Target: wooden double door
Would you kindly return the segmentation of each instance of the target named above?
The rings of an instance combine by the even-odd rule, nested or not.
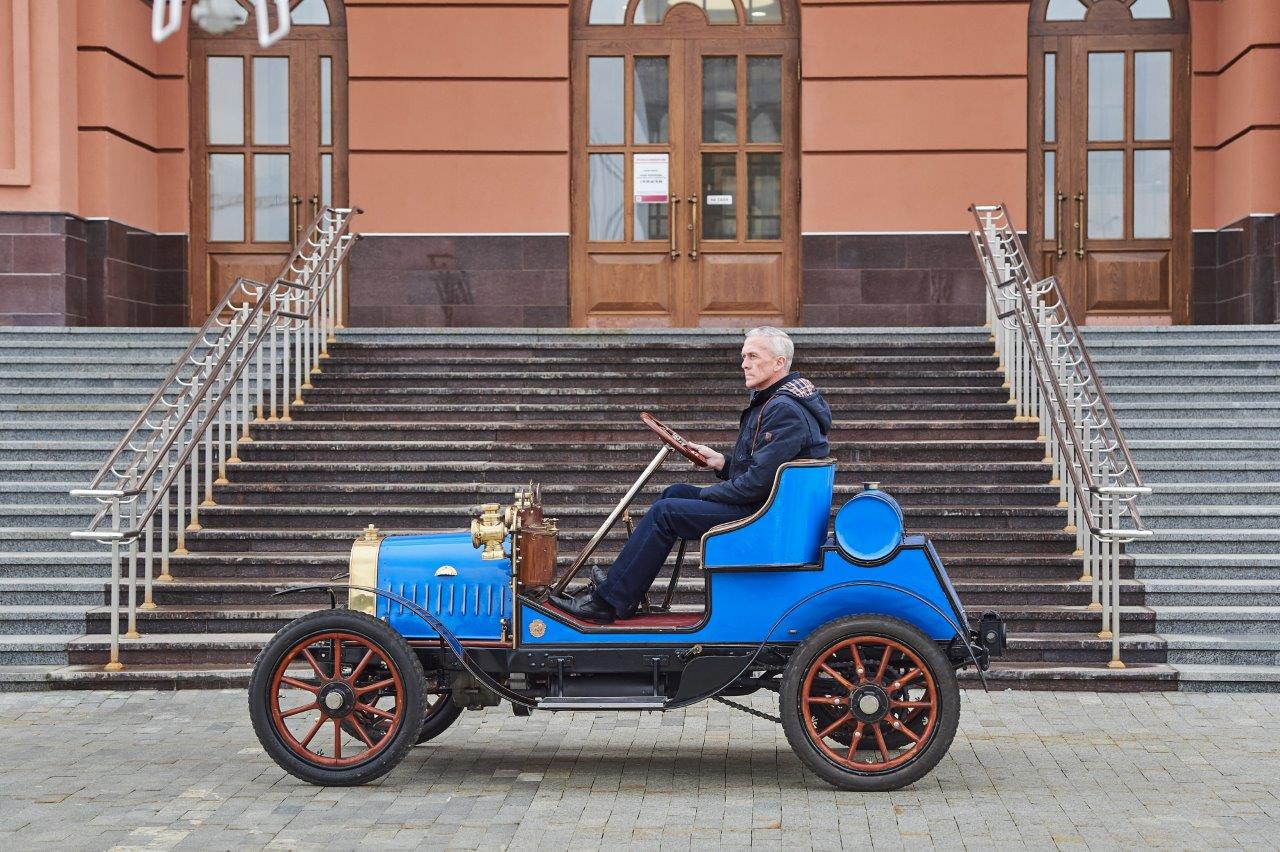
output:
[[[232,34],[211,37],[193,26],[190,59],[191,103],[191,179],[192,201],[189,291],[189,321],[199,325],[239,276],[265,282],[274,279],[304,229],[322,206],[347,203],[346,80],[346,47],[341,3],[303,0],[294,4],[294,26],[287,38],[267,49],[260,47],[246,6],[241,27]]]
[[[1043,37],[1032,39],[1030,139],[1030,243],[1033,261],[1041,275],[1057,275],[1077,320],[1182,324],[1189,321],[1190,275],[1189,170],[1189,71],[1186,36],[1178,33],[1153,33],[1136,36],[1087,34]]]
[[[798,164],[796,154],[796,42],[790,39],[727,38],[704,22],[701,11],[688,4],[673,7],[662,28],[662,37],[577,42],[574,53],[571,298],[572,322],[579,326],[735,326],[795,324],[798,312]]]

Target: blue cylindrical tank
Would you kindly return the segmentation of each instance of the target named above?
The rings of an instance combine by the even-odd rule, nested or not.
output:
[[[836,515],[834,526],[837,545],[848,557],[861,562],[877,562],[891,555],[900,546],[904,532],[903,516],[899,504],[887,493],[878,489],[875,483],[867,483],[864,490],[845,503]]]

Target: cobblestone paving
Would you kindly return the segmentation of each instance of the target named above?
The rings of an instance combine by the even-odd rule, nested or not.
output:
[[[716,704],[668,714],[542,714],[516,719],[505,707],[467,714],[439,740],[416,749],[394,773],[366,788],[321,790],[284,774],[260,750],[249,725],[243,692],[223,691],[0,694],[0,849],[178,848],[182,849],[283,848],[671,849],[762,846],[776,848],[1134,848],[1276,847],[1280,840],[1280,696],[1167,693],[1120,695],[967,692],[957,741],[934,773],[909,790],[877,795],[839,793],[803,772],[778,726]],[[775,710],[768,696],[750,699],[757,709]]]

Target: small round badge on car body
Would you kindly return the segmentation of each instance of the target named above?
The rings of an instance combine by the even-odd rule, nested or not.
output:
[[[539,619],[535,619],[529,623],[528,629],[530,634],[533,638],[540,638],[546,634],[546,623]]]

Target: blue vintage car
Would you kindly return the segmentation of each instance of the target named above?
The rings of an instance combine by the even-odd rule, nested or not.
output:
[[[674,611],[670,605],[686,549],[682,541],[662,602],[607,626],[580,622],[554,603],[672,449],[700,461],[686,439],[645,414],[663,446],[566,572],[555,580],[557,529],[543,514],[537,487],[518,492],[512,505],[485,504],[467,532],[384,536],[371,526],[353,545],[348,580],[328,585],[334,606],[297,619],[278,632],[256,660],[248,696],[253,724],[264,749],[286,771],[317,785],[360,785],[392,770],[412,746],[441,734],[465,711],[509,701],[517,716],[536,711],[667,711],[769,689],[779,694],[780,721],[798,758],[820,777],[843,790],[880,791],[904,787],[929,773],[950,746],[960,717],[956,670],[972,664],[982,672],[1005,645],[1004,626],[997,615],[987,612],[974,630],[928,538],[906,535],[897,501],[872,483],[842,506],[831,522],[835,460],[796,460],[779,468],[767,503],[750,517],[712,529],[700,540],[706,604],[701,611]]]

